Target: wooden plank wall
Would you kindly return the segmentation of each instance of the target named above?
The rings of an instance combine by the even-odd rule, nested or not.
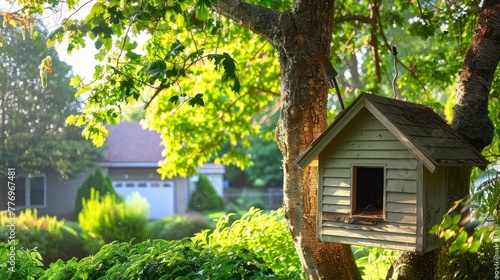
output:
[[[448,210],[446,203],[446,199],[447,177],[449,170],[455,170],[458,168],[452,167],[439,167],[435,173],[433,174],[424,169],[423,176],[425,184],[424,191],[425,204],[423,216],[423,228],[422,232],[423,238],[423,250],[426,252],[443,246],[442,240],[433,235],[428,234],[430,229],[434,224],[441,223],[443,216]]]
[[[366,111],[361,119],[355,124],[349,128],[349,132],[340,134],[320,156],[320,194],[322,198],[320,209],[323,213],[328,213],[340,215],[349,215],[351,211],[351,169],[353,164],[386,165],[386,182],[385,186],[386,202],[385,208],[386,214],[386,221],[370,225],[353,224],[342,221],[327,220],[322,222],[321,239],[327,241],[350,244],[383,247],[388,247],[401,250],[415,250],[417,219],[417,210],[416,195],[418,182],[417,177],[417,159],[372,115]]]

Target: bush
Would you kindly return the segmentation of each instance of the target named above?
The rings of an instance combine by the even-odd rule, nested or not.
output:
[[[118,197],[118,195],[112,185],[111,180],[109,176],[104,177],[102,173],[101,169],[96,169],[95,173],[89,176],[78,190],[74,206],[73,215],[73,219],[77,220],[79,214],[83,208],[82,200],[83,198],[88,199],[90,198],[91,188],[95,189],[103,196],[109,193],[113,194]]]
[[[368,279],[385,279],[391,266],[391,265],[398,255],[400,251],[394,250],[390,250],[383,248],[370,247],[360,246],[352,246],[353,251],[356,262],[357,265],[362,277]],[[398,271],[396,273],[392,273],[397,275]]]
[[[73,257],[83,257],[89,254],[83,248],[83,240],[78,231],[78,225],[68,226],[65,221],[56,220],[58,218],[46,215],[38,218],[37,209],[27,209],[18,215],[16,222],[16,238],[19,242],[18,247],[28,249],[36,248],[43,257],[44,264],[47,265],[58,259],[68,260]],[[10,230],[8,226],[9,220],[5,213],[0,216],[0,242],[7,243]]]
[[[195,234],[205,229],[209,228],[209,224],[205,217],[195,213],[191,213],[186,215],[174,215],[166,217],[160,220],[155,221],[150,223],[146,226],[146,230],[145,239],[157,239],[174,240],[178,240],[182,239],[186,237],[191,237]]]
[[[42,276],[44,272],[42,268],[43,264],[41,263],[42,258],[39,252],[35,249],[19,249],[19,245],[17,245],[15,250],[11,251],[11,245],[0,241],[0,279],[4,280],[11,279],[21,280],[30,279],[38,279]],[[15,258],[10,255],[11,254],[15,255]]]
[[[139,196],[137,193],[123,201],[122,201],[115,195],[108,193],[101,199],[97,190],[91,189],[90,199],[83,199],[83,209],[79,215],[79,223],[84,231],[83,236],[88,242],[88,250],[93,251],[106,243],[117,240],[121,242],[130,240],[135,237],[140,240],[143,238],[149,213],[149,207],[147,201]]]
[[[190,205],[190,209],[198,211],[215,211],[224,210],[224,203],[223,199],[219,196],[207,177],[205,176],[200,176],[198,181],[196,184],[196,189],[191,198]]]
[[[59,260],[53,263],[51,263],[49,268],[48,268],[40,279],[41,280],[63,280],[67,279],[68,280],[73,279],[73,277],[76,273],[78,269],[78,262],[76,258],[72,258],[72,259],[66,262]]]
[[[241,219],[237,220],[230,224],[231,213],[219,219],[216,229],[212,231],[206,230],[196,235],[192,240],[200,246],[221,253],[233,246],[242,246],[257,257],[263,260],[277,275],[286,276],[290,279],[298,279],[302,276],[301,264],[286,222],[283,217],[282,209],[264,215],[261,210],[251,208],[248,212],[243,215]]]
[[[461,255],[452,255],[443,251],[438,260],[438,266],[436,279],[441,279],[445,280],[450,279],[456,280],[475,279],[495,279],[495,266],[494,262],[495,258],[495,251],[493,243],[484,243],[479,249],[478,253],[465,253]]]
[[[232,214],[230,215],[229,216],[229,220],[228,224],[232,224],[235,221],[241,219],[240,208],[234,204],[232,203],[230,203],[226,208],[226,214]]]
[[[178,241],[167,241],[159,240],[148,240],[137,244],[113,242],[104,246],[94,255],[81,260],[77,263],[75,259],[71,260],[65,264],[61,262],[57,262],[48,269],[41,280],[100,279],[262,279],[269,278],[278,279],[263,261],[247,250],[239,246],[232,247],[220,252],[199,247],[189,239]]]

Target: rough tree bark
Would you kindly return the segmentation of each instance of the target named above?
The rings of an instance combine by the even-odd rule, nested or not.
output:
[[[488,103],[491,86],[496,69],[500,60],[500,0],[485,0],[481,9],[475,34],[462,66],[458,88],[456,94],[456,102],[451,126],[480,152],[492,141],[494,134],[494,126],[488,115]],[[393,268],[401,264],[407,264],[399,272],[398,279],[406,280],[423,279],[434,279],[433,275],[427,274],[432,271],[420,269],[427,267],[436,267],[437,253],[433,251],[421,256],[406,252],[401,254],[393,265]],[[457,184],[457,188],[448,196],[453,202],[469,195],[469,185],[467,181],[463,184]],[[390,271],[388,278],[392,275]]]
[[[292,9],[281,12],[237,1],[220,1],[216,9],[221,13],[267,39],[275,48],[278,54],[281,68],[281,112],[276,134],[276,139],[283,153],[284,179],[284,204],[285,216],[289,224],[292,236],[306,274],[309,279],[361,279],[350,246],[338,244],[318,242],[316,225],[317,207],[317,169],[312,167],[301,170],[294,162],[318,134],[325,130],[327,113],[326,109],[328,88],[319,64],[310,57],[314,54],[329,54],[332,36],[333,14],[333,0],[307,0],[297,1]]]
[[[484,147],[491,143],[494,132],[494,127],[492,122],[488,116],[488,103],[491,86],[495,71],[500,60],[500,1],[496,0],[486,0],[481,9],[474,37],[471,45],[466,55],[461,71],[459,85],[456,95],[456,104],[454,108],[454,117],[452,121],[452,127],[475,147],[478,151],[482,151]]]

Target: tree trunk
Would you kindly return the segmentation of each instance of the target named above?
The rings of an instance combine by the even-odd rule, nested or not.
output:
[[[296,247],[302,262],[305,273],[309,279],[360,279],[360,275],[354,260],[350,246],[331,243],[318,242],[317,227],[317,215],[318,171],[316,167],[309,167],[302,171],[294,162],[308,146],[326,127],[326,109],[328,89],[324,76],[318,64],[310,58],[313,53],[328,54],[331,40],[332,1],[317,1],[306,8],[284,13],[277,22],[283,34],[282,38],[276,45],[280,60],[282,84],[281,89],[280,117],[277,130],[276,137],[283,154],[285,200],[284,205],[285,215],[289,223]]]
[[[456,95],[456,101],[452,123],[452,127],[479,151],[491,143],[494,133],[494,126],[488,115],[488,106],[489,94],[493,78],[500,59],[500,0],[486,0],[481,9],[474,38],[465,58],[461,71],[458,89]],[[400,265],[404,264],[398,272],[398,279],[406,280],[427,279],[433,279],[437,262],[438,252],[434,251],[421,256],[408,252],[402,253],[392,267],[387,276],[388,280],[392,276],[392,272]],[[458,188],[451,191],[449,199],[456,201],[469,194],[469,183],[470,171],[468,176],[464,176],[464,182],[455,184]]]
[[[410,252],[401,252],[397,259],[397,261],[393,263],[389,270],[387,274],[387,280],[392,279],[396,279],[395,275],[399,275],[397,279],[412,280],[424,280],[433,279],[436,272],[436,267],[439,251],[440,250],[435,250],[422,255],[420,255]]]
[[[313,1],[309,0],[297,1],[293,9],[280,13],[276,11],[238,1],[219,1],[216,10],[267,39],[275,48],[278,54],[281,68],[281,112],[276,134],[277,141],[283,154],[284,180],[284,208],[285,216],[289,224],[292,236],[306,275],[310,279],[361,279],[350,246],[317,241],[317,168],[309,167],[303,170],[296,165],[295,161],[314,139],[318,135],[326,128],[328,88],[319,64],[311,58],[314,53],[329,56],[333,21],[333,0]]]
[[[478,151],[482,151],[484,147],[491,143],[494,132],[494,127],[492,122],[488,116],[488,105],[489,95],[494,74],[500,59],[500,2],[497,0],[485,0],[480,13],[475,34],[471,45],[466,55],[461,71],[459,85],[456,95],[456,102],[454,110],[454,117],[452,121],[452,127],[475,147]]]

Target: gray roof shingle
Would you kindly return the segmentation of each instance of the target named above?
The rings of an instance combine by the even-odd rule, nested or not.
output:
[[[161,141],[160,135],[155,131],[143,129],[138,122],[125,122],[117,125],[106,127],[109,131],[109,135],[105,143],[107,148],[105,161],[112,163],[121,163],[126,162],[130,163],[134,162],[141,163],[156,163],[163,159],[162,155],[163,147],[160,145]]]
[[[433,169],[439,165],[461,165],[486,166],[489,162],[470,144],[466,141],[445,122],[431,107],[374,95],[367,93],[362,93],[350,106],[340,113],[328,128],[312,142],[308,149],[295,161],[303,167],[307,166],[317,154],[321,152],[336,134],[331,131],[336,131],[338,125],[346,115],[359,113],[360,108],[366,108],[405,145],[412,151],[418,151],[417,155]]]

